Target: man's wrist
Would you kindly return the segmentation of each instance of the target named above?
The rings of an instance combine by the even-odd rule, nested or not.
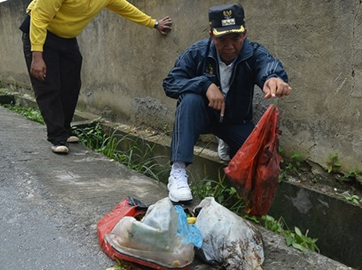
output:
[[[160,23],[156,20],[154,27],[156,30],[157,28],[159,24]]]
[[[40,51],[33,51],[32,53],[32,57],[35,58],[42,58],[42,52]]]

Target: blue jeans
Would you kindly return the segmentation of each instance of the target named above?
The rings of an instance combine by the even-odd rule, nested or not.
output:
[[[250,121],[245,121],[241,123],[219,123],[220,116],[220,112],[209,107],[207,98],[197,94],[192,93],[188,93],[179,97],[172,137],[171,148],[171,163],[178,161],[190,164],[193,162],[193,152],[194,146],[199,138],[200,134],[214,134],[227,143],[230,147],[230,157],[233,157],[251,133],[255,125]]]

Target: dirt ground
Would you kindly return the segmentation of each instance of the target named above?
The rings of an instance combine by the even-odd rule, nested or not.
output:
[[[287,174],[286,181],[297,183],[302,186],[325,194],[334,197],[348,201],[354,204],[362,206],[362,176],[353,173],[345,174],[337,172],[333,172],[329,173],[319,165],[309,161],[302,161],[298,170],[287,170]],[[286,166],[282,164],[282,172],[286,170]],[[352,196],[358,196],[352,201]]]

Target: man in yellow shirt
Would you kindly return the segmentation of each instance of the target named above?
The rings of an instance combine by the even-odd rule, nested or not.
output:
[[[87,25],[105,7],[131,21],[150,28],[155,28],[163,35],[167,35],[171,29],[172,19],[168,16],[160,20],[156,20],[147,15],[125,0],[37,0],[32,0],[27,9],[28,18],[20,29],[23,31],[23,45],[26,62],[37,102],[47,127],[48,140],[53,144],[52,151],[59,154],[65,154],[69,152],[68,142],[78,141],[76,137],[71,135],[70,124],[72,120],[77,102],[81,85],[80,77],[82,58],[76,38]]]

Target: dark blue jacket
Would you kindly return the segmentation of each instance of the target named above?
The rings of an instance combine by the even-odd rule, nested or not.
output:
[[[239,123],[243,121],[252,119],[252,103],[254,92],[254,85],[256,84],[262,89],[266,80],[272,77],[278,77],[288,83],[288,77],[279,60],[275,58],[261,45],[245,39],[243,46],[235,62],[231,80],[230,88],[225,100],[225,111],[224,122],[233,123]],[[195,43],[185,50],[186,51],[177,58],[175,65],[168,75],[163,81],[163,86],[167,96],[177,99],[181,95],[187,93],[195,93],[206,96],[206,92],[209,86],[213,83],[220,87],[220,79],[218,59],[216,49],[214,43],[209,38]]]

